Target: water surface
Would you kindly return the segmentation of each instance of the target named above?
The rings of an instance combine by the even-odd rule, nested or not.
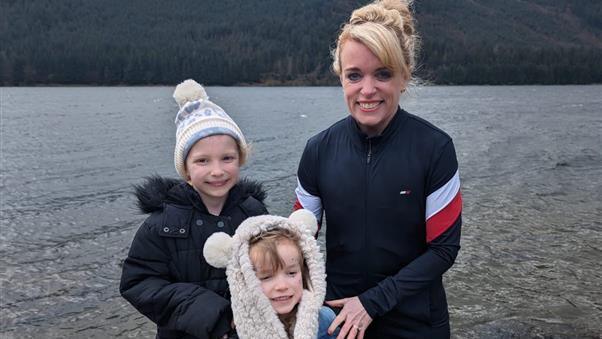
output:
[[[402,100],[402,107],[436,124],[454,137],[460,165],[464,203],[462,249],[455,265],[445,276],[454,338],[552,337],[556,338],[597,337],[602,333],[601,261],[602,257],[602,98],[602,86],[418,87]],[[154,325],[123,300],[118,293],[120,270],[133,236],[144,217],[136,211],[131,186],[151,174],[176,177],[173,161],[176,105],[171,97],[172,87],[54,88],[0,88],[1,160],[0,286],[1,290],[0,335],[4,338],[154,337]],[[254,147],[244,174],[264,182],[269,194],[268,203],[271,213],[287,215],[292,207],[296,167],[306,139],[347,114],[340,88],[239,88],[209,87],[208,94],[237,121]]]

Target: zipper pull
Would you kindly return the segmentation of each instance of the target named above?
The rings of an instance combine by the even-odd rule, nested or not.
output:
[[[368,140],[368,149],[367,160],[367,164],[369,164],[371,160],[372,151],[371,148],[371,140]]]

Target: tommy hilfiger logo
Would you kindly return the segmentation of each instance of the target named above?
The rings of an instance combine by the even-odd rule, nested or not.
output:
[[[409,195],[411,194],[411,190],[401,190],[400,193],[400,195]]]

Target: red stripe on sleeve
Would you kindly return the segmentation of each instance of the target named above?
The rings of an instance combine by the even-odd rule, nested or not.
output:
[[[296,200],[293,207],[293,211],[300,210],[298,209],[303,209],[303,207],[297,198]]]
[[[458,192],[451,202],[444,208],[427,220],[426,225],[426,239],[427,243],[429,243],[447,230],[456,221],[460,214],[462,209],[462,200],[460,190]]]

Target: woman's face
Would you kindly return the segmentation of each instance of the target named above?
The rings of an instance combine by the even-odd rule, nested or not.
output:
[[[363,44],[351,39],[343,44],[340,51],[341,73],[340,78],[349,111],[358,124],[361,130],[369,136],[380,135],[396,112],[399,104],[399,99],[401,92],[406,86],[406,82],[400,73],[386,68],[375,54]]]

